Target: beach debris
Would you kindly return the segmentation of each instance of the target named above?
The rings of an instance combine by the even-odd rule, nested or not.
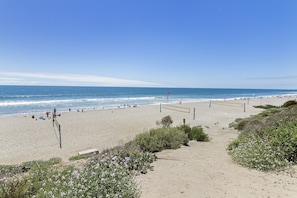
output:
[[[95,154],[98,154],[99,152],[99,150],[95,148],[92,149],[90,149],[78,152],[78,155]]]

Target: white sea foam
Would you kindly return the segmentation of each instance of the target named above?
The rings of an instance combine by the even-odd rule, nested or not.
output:
[[[128,102],[135,101],[152,101],[156,99],[155,97],[135,97],[127,98],[129,97],[126,97],[122,98],[86,98],[74,99],[70,99],[54,100],[56,99],[50,100],[41,100],[35,101],[31,100],[25,101],[27,100],[15,101],[4,101],[0,102],[0,107],[11,106],[20,106],[39,105],[55,104],[70,103],[68,104],[83,103],[94,102],[94,103],[98,102],[103,103],[101,102],[114,103],[124,101]]]

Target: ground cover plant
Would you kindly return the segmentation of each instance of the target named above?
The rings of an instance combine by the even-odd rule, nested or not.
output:
[[[147,152],[142,152],[137,145],[131,143],[122,147],[118,147],[104,152],[88,159],[83,167],[80,168],[70,165],[60,168],[53,166],[49,163],[36,163],[34,162],[27,175],[17,176],[2,179],[0,182],[0,197],[8,198],[13,197],[139,197],[140,192],[134,179],[136,174],[145,173],[152,168],[150,164],[155,160],[155,155]]]
[[[46,161],[39,160],[35,161],[31,161],[25,162],[21,164],[17,165],[0,165],[0,175],[2,175],[2,177],[6,176],[14,176],[18,174],[26,173],[27,172],[33,167],[38,164],[43,164],[49,166],[57,164],[61,162],[61,159],[59,158],[51,158],[50,160]]]
[[[289,166],[297,163],[297,105],[293,102],[288,101],[276,110],[268,112],[264,111],[268,114],[263,117],[263,113],[251,117],[246,119],[238,119],[230,125],[241,131],[239,137],[228,145],[228,150],[234,161],[246,167],[257,169],[263,171],[275,171],[282,170]]]
[[[174,149],[187,144],[189,140],[188,136],[193,131],[199,131],[192,134],[203,134],[208,137],[200,126],[191,128],[186,125],[175,127],[170,127],[167,125],[156,129],[152,129],[146,133],[138,135],[132,141],[125,144],[125,145],[102,151],[100,154],[87,156],[71,157],[70,164],[66,165],[60,164],[61,160],[57,158],[50,159],[49,161],[34,161],[22,163],[21,165],[0,165],[0,197],[7,198],[32,197],[75,197],[118,197],[129,198],[140,197],[140,190],[135,180],[135,176],[139,174],[145,174],[148,170],[152,170],[152,162],[156,160],[154,152],[166,149]],[[78,160],[84,164],[82,166],[78,166],[74,163]],[[172,119],[168,116],[165,123],[172,123]]]

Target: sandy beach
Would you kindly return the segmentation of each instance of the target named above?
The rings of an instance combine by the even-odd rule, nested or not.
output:
[[[183,147],[177,150],[167,150],[157,154],[159,159],[153,164],[154,170],[145,175],[138,176],[137,180],[142,190],[142,197],[262,197],[297,197],[297,174],[290,175],[285,173],[278,174],[266,173],[247,169],[233,163],[226,150],[228,143],[237,137],[238,132],[227,126],[237,118],[249,117],[263,111],[252,107],[256,105],[280,105],[290,99],[296,99],[295,95],[294,98],[285,97],[271,98],[255,98],[248,100],[238,100],[214,102],[203,102],[175,104],[179,107],[162,106],[161,111],[159,105],[142,106],[110,110],[99,110],[80,112],[72,112],[62,113],[57,119],[61,126],[62,142],[62,149],[59,143],[59,132],[53,124],[52,119],[48,119],[44,113],[45,120],[32,119],[31,115],[25,116],[0,116],[0,164],[14,164],[26,161],[42,159],[46,160],[52,157],[59,157],[66,161],[80,151],[96,147],[100,151],[122,144],[134,138],[134,136],[156,126],[156,121],[169,114],[174,121],[173,125],[181,125],[184,119],[189,126],[201,125],[212,139],[210,142],[204,143],[191,142],[190,147]],[[34,116],[38,118],[39,114]]]

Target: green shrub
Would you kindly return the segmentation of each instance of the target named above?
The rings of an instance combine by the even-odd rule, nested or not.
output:
[[[138,134],[135,138],[134,140],[136,144],[140,146],[140,147],[143,151],[156,152],[161,151],[167,149],[175,149],[180,147],[180,145],[187,145],[188,141],[187,135],[182,131],[176,128],[170,128],[162,127],[164,128],[152,129],[148,132],[142,134]]]
[[[278,113],[282,110],[276,108],[272,108],[271,110],[270,108],[270,113],[273,114]]]
[[[261,119],[257,118],[259,117],[256,117],[249,119],[249,121],[245,124],[244,129],[243,127],[239,136],[239,138],[245,137],[249,135],[254,133],[258,135],[259,136],[263,136],[263,134],[262,129],[264,125],[261,120]]]
[[[270,115],[270,111],[266,110],[267,111],[264,111],[258,114],[259,116],[264,117],[268,117]]]
[[[286,102],[281,106],[286,108],[287,107],[289,107],[297,104],[297,101],[293,100],[290,100]]]
[[[253,106],[256,108],[268,109],[275,108],[279,108],[276,106],[272,105],[268,105],[262,106],[264,105],[259,105],[257,106]]]
[[[239,118],[235,119],[235,121],[229,124],[229,127],[232,128],[236,129],[239,122],[243,120],[242,118]]]
[[[192,127],[191,131],[188,136],[190,140],[202,141],[206,142],[209,141],[209,138],[207,134],[203,132],[203,128],[200,126],[195,126],[193,127]]]
[[[185,132],[187,134],[189,134],[191,131],[191,127],[188,125],[181,125],[176,128],[178,129]]]
[[[237,124],[238,125],[234,128],[240,131],[242,131],[246,125],[249,121],[245,119],[246,120],[242,120]]]

